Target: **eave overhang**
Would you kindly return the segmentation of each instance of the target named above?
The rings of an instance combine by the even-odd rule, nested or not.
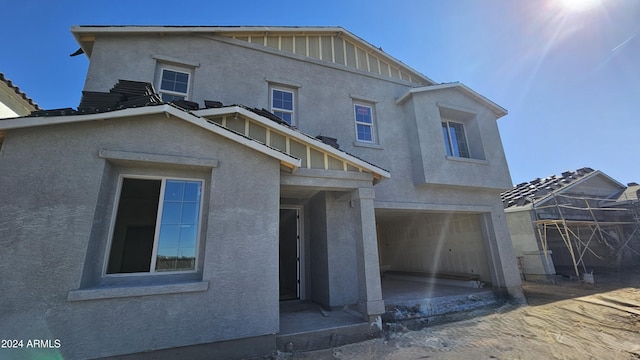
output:
[[[413,94],[434,91],[449,89],[454,89],[459,91],[479,102],[493,111],[497,119],[508,114],[507,110],[475,91],[459,82],[435,85],[413,88],[396,100],[396,104],[400,105],[410,98]]]
[[[214,109],[207,109],[189,112],[168,104],[125,109],[101,113],[80,115],[11,118],[0,121],[0,134],[15,129],[75,123],[153,115],[163,115],[180,119],[211,132],[236,142],[280,161],[282,167],[293,173],[302,166],[302,160],[288,153],[263,143],[243,134],[209,120],[208,117],[231,115],[237,115],[255,122],[266,128],[271,129],[307,146],[358,168],[362,171],[371,173],[375,183],[391,177],[389,172],[365,161],[335,148],[292,128],[277,123],[240,106],[232,106]]]
[[[75,123],[104,120],[109,120],[139,116],[158,115],[172,116],[248,147],[254,150],[279,160],[282,165],[294,171],[301,166],[301,160],[297,158],[267,146],[261,143],[216,124],[210,122],[195,115],[170,105],[166,105],[151,106],[136,108],[131,108],[102,113],[83,115],[56,116],[50,117],[27,117],[7,119],[0,121],[0,133],[6,132],[15,129]]]
[[[352,164],[366,172],[370,172],[377,182],[390,178],[390,172],[347,153],[339,150],[291,127],[279,124],[267,118],[246,109],[240,106],[230,106],[228,107],[207,109],[192,111],[195,115],[206,118],[238,114],[253,121],[265,127],[276,131],[298,141],[340,160],[344,162]]]

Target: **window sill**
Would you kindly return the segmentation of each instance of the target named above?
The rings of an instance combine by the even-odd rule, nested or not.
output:
[[[373,143],[369,143],[357,141],[354,141],[353,145],[357,147],[361,147],[368,148],[372,149],[383,150],[383,147],[378,144]]]
[[[451,156],[446,156],[446,159],[449,160],[463,162],[479,164],[487,165],[490,163],[486,160],[476,159],[471,158],[467,158]]]
[[[204,291],[208,290],[209,284],[208,280],[207,281],[197,282],[157,285],[133,286],[107,287],[72,290],[68,293],[67,301],[80,301],[130,297],[181,293],[196,292]]]

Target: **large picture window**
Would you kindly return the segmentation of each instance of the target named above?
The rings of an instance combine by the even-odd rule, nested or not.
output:
[[[184,271],[195,271],[196,265],[202,194],[202,180],[166,179],[148,179],[124,177],[121,184],[114,227],[107,268],[107,274],[131,273],[150,273]]]
[[[443,136],[445,144],[447,156],[450,156],[466,158],[470,158],[469,148],[468,146],[463,124],[449,121],[442,121],[442,128]]]
[[[271,88],[271,110],[275,115],[279,117],[287,123],[293,126],[295,121],[294,112],[294,92],[288,90],[277,88]]]

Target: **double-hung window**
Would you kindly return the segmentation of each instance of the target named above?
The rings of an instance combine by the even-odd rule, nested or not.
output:
[[[355,121],[356,131],[356,140],[361,142],[374,143],[374,133],[373,114],[373,110],[371,106],[360,104],[354,104]]]
[[[199,236],[203,180],[193,180],[162,178],[158,179],[123,177],[118,197],[117,212],[113,229],[106,274],[133,273],[150,273],[188,271],[195,271]]]
[[[159,87],[159,94],[164,102],[170,102],[176,100],[185,100],[188,98],[189,88],[190,73],[188,72],[176,70],[177,69],[161,68],[161,75]]]
[[[470,154],[464,129],[464,125],[461,123],[449,121],[442,121],[442,130],[447,156],[450,156],[466,158],[470,158]]]
[[[295,125],[295,118],[294,114],[295,106],[295,97],[293,91],[280,88],[271,88],[271,109],[272,113],[279,117],[289,125]]]

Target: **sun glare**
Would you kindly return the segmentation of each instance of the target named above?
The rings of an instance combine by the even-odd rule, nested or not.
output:
[[[557,5],[566,11],[571,12],[582,12],[590,10],[600,5],[601,0],[556,0]]]

